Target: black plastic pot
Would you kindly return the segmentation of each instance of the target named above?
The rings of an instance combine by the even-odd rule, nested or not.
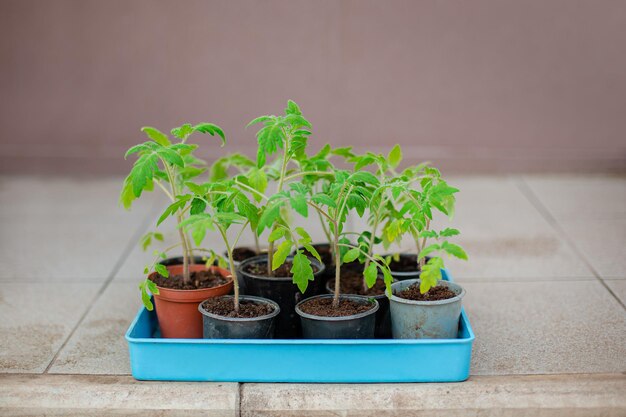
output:
[[[401,281],[409,279],[419,279],[420,270],[417,264],[416,257],[415,253],[400,253],[399,255],[401,259],[411,258],[411,259],[415,260],[415,270],[411,271],[395,271],[391,268],[391,273],[394,279],[398,281]],[[426,257],[427,262],[431,257]],[[382,255],[385,257],[390,255]]]
[[[354,315],[339,317],[327,317],[308,314],[301,310],[301,305],[309,300],[319,298],[332,298],[334,295],[320,295],[301,302],[296,306],[296,312],[300,317],[302,324],[302,328],[303,338],[308,339],[373,339],[375,336],[375,319],[379,306],[376,300],[362,296],[352,295],[340,295],[340,299],[350,299],[364,304],[369,303],[374,303],[374,307],[367,311]]]
[[[177,257],[173,257],[167,258],[159,262],[161,264],[165,266],[182,265],[183,263],[183,259],[182,255]],[[204,264],[205,262],[202,256],[194,256],[193,259],[194,259],[194,263],[199,264]]]
[[[247,300],[271,305],[275,310],[268,315],[251,318],[236,318],[220,316],[206,311],[203,306],[204,301],[198,305],[198,309],[202,315],[203,319],[203,338],[208,339],[266,339],[274,337],[275,323],[275,318],[280,312],[280,308],[277,303],[270,300],[258,297],[246,296],[239,296],[240,301]],[[230,295],[220,297],[232,300],[234,296]]]
[[[390,302],[386,294],[380,294],[382,295],[368,296],[364,296],[375,299],[378,303],[380,307],[376,313],[375,323],[375,337],[381,339],[392,338],[391,325],[391,321],[389,308]],[[327,294],[334,294],[334,278],[327,281],[325,289],[326,289]],[[384,279],[380,275],[378,279]]]
[[[280,313],[277,318],[275,336],[277,338],[296,338],[300,337],[301,331],[300,321],[295,312],[295,307],[301,300],[315,295],[313,283],[322,281],[321,276],[325,269],[324,265],[315,259],[311,259],[311,265],[319,270],[314,274],[314,281],[309,283],[309,287],[303,295],[293,282],[291,277],[270,277],[254,275],[249,273],[244,270],[247,265],[254,264],[267,265],[267,255],[261,255],[256,257],[248,259],[242,262],[237,270],[238,277],[240,277],[244,280],[247,294],[272,300],[276,302],[280,307]],[[291,260],[292,256],[286,259]]]

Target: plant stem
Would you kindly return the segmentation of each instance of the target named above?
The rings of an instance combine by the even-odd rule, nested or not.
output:
[[[377,229],[380,219],[380,206],[375,215],[373,226],[371,231],[370,242],[368,250],[368,255],[371,257],[373,253],[374,243],[375,238]],[[368,290],[366,281],[364,277],[362,283],[363,292],[365,293]],[[370,261],[369,256],[365,261],[364,270],[369,267]]]
[[[185,233],[180,226],[182,219],[182,214],[179,209],[179,212],[176,217],[177,221],[177,227],[183,248],[183,280],[185,284],[189,284],[191,280],[189,270],[189,258],[191,254],[190,250],[190,246]],[[166,171],[167,176],[170,183],[171,190],[174,197],[178,195],[177,185],[176,184],[174,175],[170,166],[165,160],[161,159]]]
[[[339,307],[340,281],[341,260],[339,254],[339,237],[338,226],[337,222],[334,223],[335,229],[333,245],[333,251],[335,254],[335,285],[333,298],[332,305],[334,309]]]
[[[251,227],[252,232],[254,239],[255,247],[255,251],[257,255],[260,255],[261,251],[258,237],[255,230]]]
[[[231,275],[231,279],[233,280],[234,294],[234,310],[236,314],[239,314],[239,287],[235,267],[234,268],[233,250],[230,244],[229,244],[227,235],[225,231],[221,225],[217,224],[217,228],[222,236],[226,247],[229,260],[229,267]]]
[[[283,157],[277,190],[278,193],[282,191],[283,184],[285,179],[285,172],[288,161],[287,147],[289,143],[287,134],[283,131],[285,138],[285,144],[283,152]],[[269,242],[268,249],[268,263],[267,261],[268,269],[268,277],[274,276],[272,264],[272,260],[274,252],[274,242]],[[275,224],[272,230],[273,232],[276,228]]]

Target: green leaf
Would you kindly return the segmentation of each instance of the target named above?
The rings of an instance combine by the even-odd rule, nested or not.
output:
[[[285,113],[288,114],[302,115],[299,107],[294,101],[290,100],[288,100],[287,108],[285,109]]]
[[[142,128],[141,127],[141,131],[145,133],[152,140],[162,146],[167,146],[172,145],[168,137],[157,129],[152,127],[147,126]]]
[[[371,173],[367,171],[358,171],[350,175],[350,176],[348,180],[351,182],[363,182],[368,184],[377,185],[379,184],[379,181],[377,177]]]
[[[278,227],[271,232],[268,238],[268,242],[273,242],[285,236],[286,231],[283,227]]]
[[[166,278],[169,277],[169,272],[165,266],[159,263],[156,263],[154,269],[155,267],[155,271],[161,275]]]
[[[316,249],[309,243],[303,243],[302,246],[315,258],[320,262],[322,262],[322,261],[321,257]]]
[[[161,148],[156,151],[158,155],[166,161],[172,164],[180,167],[184,167],[184,161],[182,157],[175,151],[168,148]]]
[[[141,293],[142,302],[146,308],[147,310],[152,311],[154,307],[151,301],[151,298],[146,289],[146,285],[147,284],[143,283],[139,285],[139,286]]]
[[[329,207],[336,208],[336,204],[334,200],[329,196],[325,194],[321,193],[318,193],[311,197],[311,200],[316,203],[325,205]]]
[[[190,212],[191,216],[192,215],[198,214],[203,213],[206,207],[206,202],[203,200],[198,198],[194,198],[191,203]]]
[[[210,123],[200,123],[193,127],[194,130],[203,133],[207,133],[213,136],[216,134],[221,138],[222,142],[221,146],[224,146],[226,144],[226,140],[225,135],[222,129],[218,126],[214,124]]]
[[[257,230],[257,234],[260,235],[265,228],[270,228],[280,216],[280,212],[281,204],[274,204],[270,206],[266,206],[261,215],[258,222]]]
[[[171,133],[172,135],[180,139],[185,139],[194,132],[194,130],[190,123],[189,125],[188,123],[176,128],[172,128]]]
[[[248,174],[248,182],[250,186],[262,194],[264,193],[267,188],[268,182],[266,173],[260,169],[255,168],[250,170]],[[253,193],[253,198],[257,201],[261,201],[261,197]]]
[[[467,254],[463,248],[461,246],[444,241],[441,245],[441,249],[442,249],[449,254],[463,260],[468,260],[468,258]]]
[[[283,264],[290,253],[293,245],[293,242],[289,240],[285,240],[278,245],[272,259],[272,269],[275,270]]]
[[[419,237],[432,238],[437,238],[438,236],[437,232],[433,230],[425,230],[421,232],[420,231]]]
[[[296,194],[298,195],[290,196],[289,200],[293,209],[297,212],[304,217],[308,217],[308,208],[306,199],[307,198],[303,195]]]
[[[148,290],[153,294],[155,295],[159,295],[159,290],[157,286],[154,282],[150,280],[146,280],[145,282]]]
[[[429,254],[441,249],[441,245],[436,243],[429,245],[421,250],[418,256],[418,260],[420,260],[429,255]]]
[[[300,249],[296,254],[293,259],[293,265],[290,272],[293,274],[293,281],[299,288],[300,292],[304,293],[308,286],[308,281],[312,281],[314,279],[313,270],[309,258],[303,254]]]
[[[402,152],[400,146],[396,144],[391,150],[387,156],[387,160],[389,164],[392,168],[396,168],[400,163],[403,157]]]
[[[254,119],[247,124],[246,128],[258,123],[263,122],[264,122],[271,119],[271,117],[269,116],[261,116]]]
[[[456,229],[450,228],[446,228],[440,232],[440,236],[443,237],[450,237],[455,236],[460,234],[460,232]]]
[[[364,271],[364,277],[368,288],[371,288],[376,282],[378,274],[377,273],[377,269],[376,264],[372,262],[369,265]]]
[[[313,241],[312,240],[311,236],[301,227],[296,227],[295,229],[296,233],[309,242]]]
[[[420,275],[420,292],[423,294],[429,291],[433,287],[437,285],[437,283],[442,277],[441,269],[443,268],[443,260],[439,257],[434,257],[429,260],[429,262],[423,266]]]
[[[357,259],[361,251],[357,248],[352,248],[347,251],[343,257],[343,261],[344,263],[348,263],[352,262]]]

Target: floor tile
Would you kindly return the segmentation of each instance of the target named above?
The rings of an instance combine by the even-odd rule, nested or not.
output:
[[[458,193],[455,217],[450,220],[441,215],[436,215],[432,228],[438,230],[448,227],[457,228],[462,234],[449,241],[462,245],[469,255],[469,261],[444,258],[448,267],[457,278],[467,280],[528,280],[584,278],[588,279],[593,278],[593,273],[520,191],[514,178],[500,177],[469,177],[467,178],[451,178],[449,183],[462,191]],[[415,243],[407,238],[402,243],[401,248],[391,247],[392,250],[415,251]],[[366,228],[364,220],[358,220],[357,231]]]
[[[0,342],[0,372],[11,373],[40,373],[44,371],[70,333],[95,295],[100,285],[90,284],[68,284],[56,285],[51,283],[29,284],[5,283],[0,286]]]
[[[609,176],[597,175],[587,176],[566,175],[562,176],[525,176],[524,180],[548,211],[558,220],[576,221],[585,222],[591,219],[626,219],[626,176]]]
[[[624,372],[626,369],[626,316],[622,307],[598,281],[572,281],[566,282],[489,283],[464,283],[467,293],[464,303],[476,335],[471,372],[476,375]]]
[[[621,219],[590,219],[584,222],[574,221],[560,221],[560,226],[573,243],[594,268],[603,278],[626,277],[626,218]]]
[[[626,278],[619,280],[605,280],[605,282],[608,286],[622,302],[626,305]]]
[[[130,374],[128,348],[124,335],[141,304],[139,292],[135,283],[111,283],[96,303],[61,351],[48,372],[52,373],[77,374],[96,374],[125,375]]]

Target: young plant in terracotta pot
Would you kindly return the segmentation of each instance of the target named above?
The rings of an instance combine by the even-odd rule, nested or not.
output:
[[[161,334],[165,338],[202,338],[202,318],[197,309],[197,303],[209,297],[228,293],[232,288],[232,279],[228,278],[230,272],[218,267],[208,267],[204,264],[194,263],[194,249],[189,238],[180,227],[178,231],[179,242],[159,252],[156,261],[144,271],[148,276],[139,286],[143,302],[148,310],[152,310],[153,306],[150,294],[154,295]],[[157,188],[163,192],[171,202],[159,219],[157,226],[167,218],[174,218],[178,226],[184,221],[186,216],[184,191],[185,185],[192,178],[201,174],[204,170],[199,167],[200,161],[192,155],[197,145],[187,143],[189,136],[195,132],[217,135],[225,142],[224,134],[218,126],[208,123],[202,123],[194,126],[187,124],[172,130],[172,134],[179,142],[173,143],[167,135],[152,127],[146,127],[141,130],[152,140],[131,147],[126,154],[126,158],[133,153],[139,155],[130,173],[125,179],[120,199],[125,208],[130,209],[132,202],[146,192]],[[182,264],[177,264],[175,260],[167,259],[167,253],[179,247],[182,251]],[[152,232],[141,241],[145,248],[153,238],[159,240],[163,236],[156,232]]]
[[[390,304],[393,338],[453,338],[457,336],[462,301],[465,291],[460,285],[446,281],[441,281],[444,264],[443,254],[467,260],[467,254],[461,246],[449,242],[448,239],[459,234],[458,229],[446,228],[438,232],[430,228],[434,213],[439,212],[450,217],[454,214],[455,195],[459,190],[448,185],[437,169],[428,167],[424,169],[425,176],[421,181],[419,190],[403,188],[402,192],[408,196],[401,211],[406,214],[401,230],[407,230],[415,242],[417,252],[415,269],[419,269],[419,279],[407,279],[393,283]],[[429,243],[429,239],[435,242]]]
[[[299,197],[285,200],[285,196],[294,180],[306,175],[330,175],[326,172],[320,173],[300,170],[300,161],[306,158],[305,150],[308,138],[311,133],[311,125],[303,116],[299,108],[293,101],[289,101],[284,116],[262,116],[253,120],[248,126],[262,122],[263,126],[257,133],[258,146],[257,159],[257,170],[253,173],[266,172],[268,178],[275,180],[277,184],[275,195],[267,196],[264,192],[268,183],[253,176],[240,175],[235,178],[236,186],[263,203],[256,231],[259,236],[267,229],[270,233],[268,253],[242,262],[238,269],[239,275],[243,278],[248,294],[271,299],[280,304],[281,312],[276,323],[276,338],[293,338],[300,336],[300,323],[295,313],[295,304],[304,296],[292,282],[295,277],[307,273],[300,267],[304,262],[300,256],[286,257],[290,252],[284,252],[286,246],[276,238],[276,229],[292,229],[289,221],[291,209],[302,214],[306,208],[306,200]],[[321,276],[325,266],[317,259],[307,259],[310,263],[309,267],[312,271],[311,279]],[[279,157],[276,164],[267,165],[267,157],[279,153]],[[276,266],[274,261],[277,255],[285,254],[284,265]],[[279,200],[282,204],[274,204]]]
[[[258,209],[243,192],[233,186],[233,179],[216,182],[210,182],[198,185],[189,183],[188,187],[194,193],[180,199],[186,201],[185,210],[189,210],[191,216],[180,224],[181,229],[190,231],[196,245],[200,246],[208,231],[218,232],[225,246],[228,259],[229,278],[236,277],[236,269],[233,257],[234,249],[243,233],[248,228],[249,224],[258,222]],[[274,337],[275,319],[280,311],[279,306],[273,301],[259,297],[241,295],[238,281],[234,279],[234,295],[222,295],[204,300],[197,308],[203,317],[203,337],[208,338],[270,338]],[[238,226],[237,236],[231,240],[227,234],[231,226]],[[200,249],[213,253],[211,249]]]
[[[369,256],[358,247],[349,243],[344,228],[348,214],[353,209],[359,216],[363,216],[374,188],[378,186],[378,179],[370,173],[365,171],[350,173],[346,171],[336,170],[335,179],[326,192],[315,193],[305,202],[326,219],[332,240],[332,248],[335,261],[335,273],[333,294],[312,297],[301,302],[296,307],[296,311],[301,318],[304,338],[337,338],[342,339],[373,338],[375,334],[375,314],[379,307],[378,302],[374,299],[362,296],[341,293],[341,262],[351,262],[361,254]],[[385,280],[390,284],[392,278],[382,257],[373,256],[369,267],[363,272],[369,286],[375,285],[379,270],[383,275]],[[302,184],[292,184],[291,199],[298,195],[305,199],[309,194],[307,188]],[[303,289],[309,283],[306,281],[294,281]]]

